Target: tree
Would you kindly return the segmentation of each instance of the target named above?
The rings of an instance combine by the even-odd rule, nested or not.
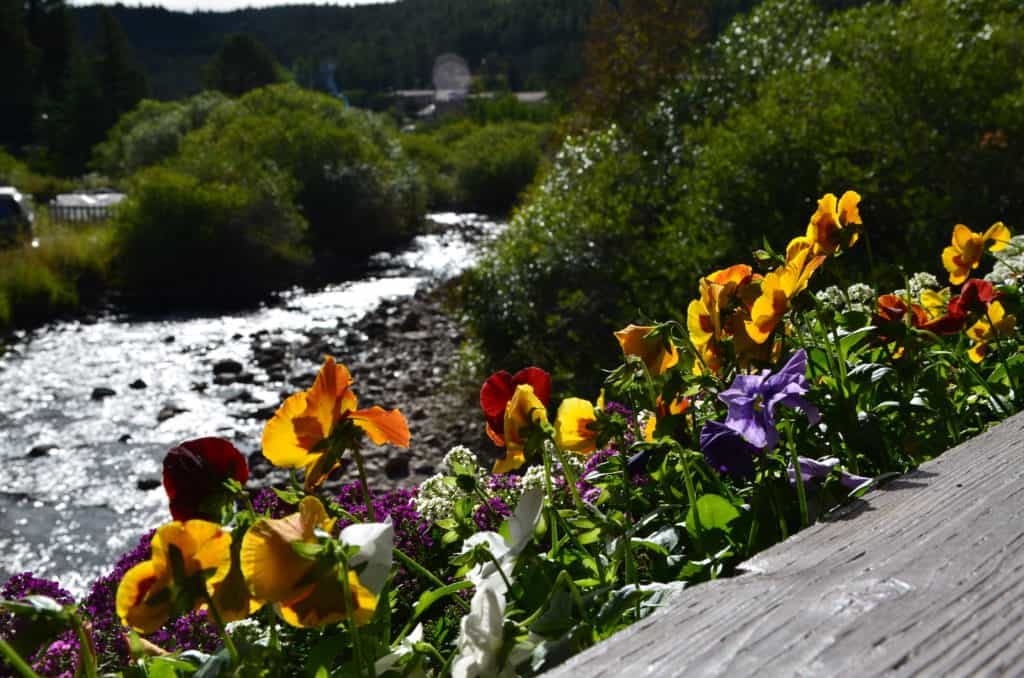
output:
[[[107,8],[102,7],[99,19],[100,25],[96,47],[95,66],[95,75],[103,100],[103,113],[104,131],[115,124],[121,115],[133,109],[137,103],[145,97],[148,89],[145,75],[133,60],[126,36],[119,22]]]
[[[19,0],[0,0],[0,61],[4,66],[5,84],[4,106],[0,106],[0,146],[16,149],[31,142],[34,110],[33,99],[36,74],[38,69],[39,52],[31,43]]]
[[[281,68],[267,48],[249,34],[235,34],[227,38],[221,48],[206,68],[205,78],[207,88],[221,91],[231,96],[239,96],[253,89],[284,81]]]
[[[662,89],[677,83],[688,70],[689,58],[695,44],[707,39],[710,7],[713,3],[708,0],[600,0],[590,23],[583,53],[586,74],[579,88],[579,101],[584,113],[627,124],[635,113],[646,110]]]

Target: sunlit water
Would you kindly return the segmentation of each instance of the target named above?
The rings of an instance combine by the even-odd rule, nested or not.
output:
[[[64,322],[27,334],[0,357],[0,583],[21,570],[56,579],[78,596],[113,563],[114,558],[135,543],[142,532],[169,519],[163,489],[140,490],[137,483],[159,480],[163,453],[181,440],[210,435],[228,437],[245,452],[257,448],[263,421],[245,415],[261,405],[276,406],[281,394],[251,362],[252,335],[263,331],[294,344],[308,341],[309,333],[339,333],[386,299],[410,295],[427,280],[454,276],[475,260],[479,241],[500,231],[500,225],[473,215],[431,214],[432,220],[449,228],[444,233],[418,237],[407,252],[375,255],[372,276],[316,291],[292,290],[277,304],[246,312],[220,316],[133,319],[114,315],[91,324]],[[239,361],[255,376],[252,384],[218,386],[213,383],[212,365],[223,358]],[[116,394],[97,401],[91,397],[95,388],[111,388]],[[244,389],[250,396],[244,404],[224,402]],[[178,412],[160,422],[168,407]],[[42,455],[38,447],[57,446]],[[146,388],[131,388],[140,379]]]

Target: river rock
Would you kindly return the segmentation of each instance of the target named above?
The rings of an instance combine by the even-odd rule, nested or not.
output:
[[[95,401],[100,401],[108,397],[116,395],[116,391],[114,389],[107,387],[97,387],[93,389],[90,398]]]
[[[42,444],[34,446],[30,449],[27,455],[30,458],[37,458],[49,456],[50,452],[58,448],[58,446],[54,444]]]
[[[410,475],[409,462],[408,456],[404,456],[392,457],[388,459],[384,466],[384,471],[388,478],[393,479],[407,478]]]
[[[237,375],[243,371],[244,367],[240,362],[230,359],[222,359],[213,364],[213,371],[214,375],[234,374]]]
[[[135,390],[139,390],[147,388],[147,383],[141,379],[137,379],[129,384],[129,388]]]
[[[157,488],[161,486],[161,480],[158,478],[139,478],[136,484],[138,489],[144,491],[149,491]]]
[[[166,403],[157,414],[157,421],[162,422],[172,418],[180,414],[188,411],[188,409],[177,404],[171,403]]]

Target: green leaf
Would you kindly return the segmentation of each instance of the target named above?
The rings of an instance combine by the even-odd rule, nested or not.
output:
[[[172,656],[151,658],[147,663],[147,674],[149,678],[177,678],[183,675],[191,675],[196,672],[197,667],[191,663]]]
[[[716,529],[728,533],[730,523],[740,516],[740,512],[733,504],[723,497],[713,494],[706,494],[697,499],[696,506],[700,524],[699,529],[695,523],[694,506],[687,512],[686,525],[688,531],[694,540],[698,540],[701,531]]]
[[[468,580],[463,580],[440,588],[429,590],[421,594],[414,608],[411,621],[415,620],[424,612],[435,603],[447,596],[462,590],[473,586],[472,582]]]

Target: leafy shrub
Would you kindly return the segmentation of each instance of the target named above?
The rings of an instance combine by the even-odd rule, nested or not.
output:
[[[268,170],[252,169],[246,178],[240,175],[230,180],[206,180],[166,168],[150,168],[133,178],[129,196],[115,218],[118,253],[116,268],[121,286],[130,300],[161,304],[185,304],[213,307],[255,300],[296,280],[308,258],[302,245],[306,224],[293,206],[288,180]]]
[[[411,162],[403,154],[395,129],[381,116],[348,108],[335,99],[291,85],[278,85],[253,91],[235,101],[217,108],[202,128],[187,135],[172,166],[205,182],[216,181],[237,182],[254,168],[264,168],[287,177],[294,184],[296,205],[309,224],[309,241],[320,260],[357,259],[414,234],[425,210],[425,189]]]
[[[120,118],[115,126],[108,132],[106,140],[94,148],[92,165],[99,170],[114,177],[125,177],[147,167],[165,161],[176,154],[183,138],[189,132],[202,126],[211,112],[228,99],[218,92],[204,92],[183,101],[167,102],[144,100],[134,109]]]
[[[500,213],[508,210],[534,179],[541,161],[543,145],[550,134],[550,127],[543,125],[519,122],[490,124],[479,128],[461,138],[454,146],[457,192],[459,204],[469,209],[492,213]]]
[[[850,255],[850,266],[828,275],[848,277],[886,260],[886,271],[874,270],[879,283],[895,285],[903,270],[936,270],[940,264],[933,250],[917,246],[923,240],[946,239],[954,219],[980,229],[1000,218],[1012,225],[1024,218],[1024,172],[1017,161],[1024,151],[1024,16],[1011,0],[909,0],[898,5],[879,4],[828,14],[807,0],[767,0],[722,33],[687,82],[672,89],[628,135],[613,127],[567,142],[552,168],[515,215],[505,240],[496,243],[469,282],[466,304],[478,337],[493,363],[506,366],[536,362],[553,368],[564,378],[592,373],[583,362],[606,364],[616,349],[605,337],[626,319],[649,315],[677,319],[696,288],[697,272],[743,260],[766,239],[780,249],[814,209],[812,196],[854,185],[868,198],[862,208],[868,245]]]

